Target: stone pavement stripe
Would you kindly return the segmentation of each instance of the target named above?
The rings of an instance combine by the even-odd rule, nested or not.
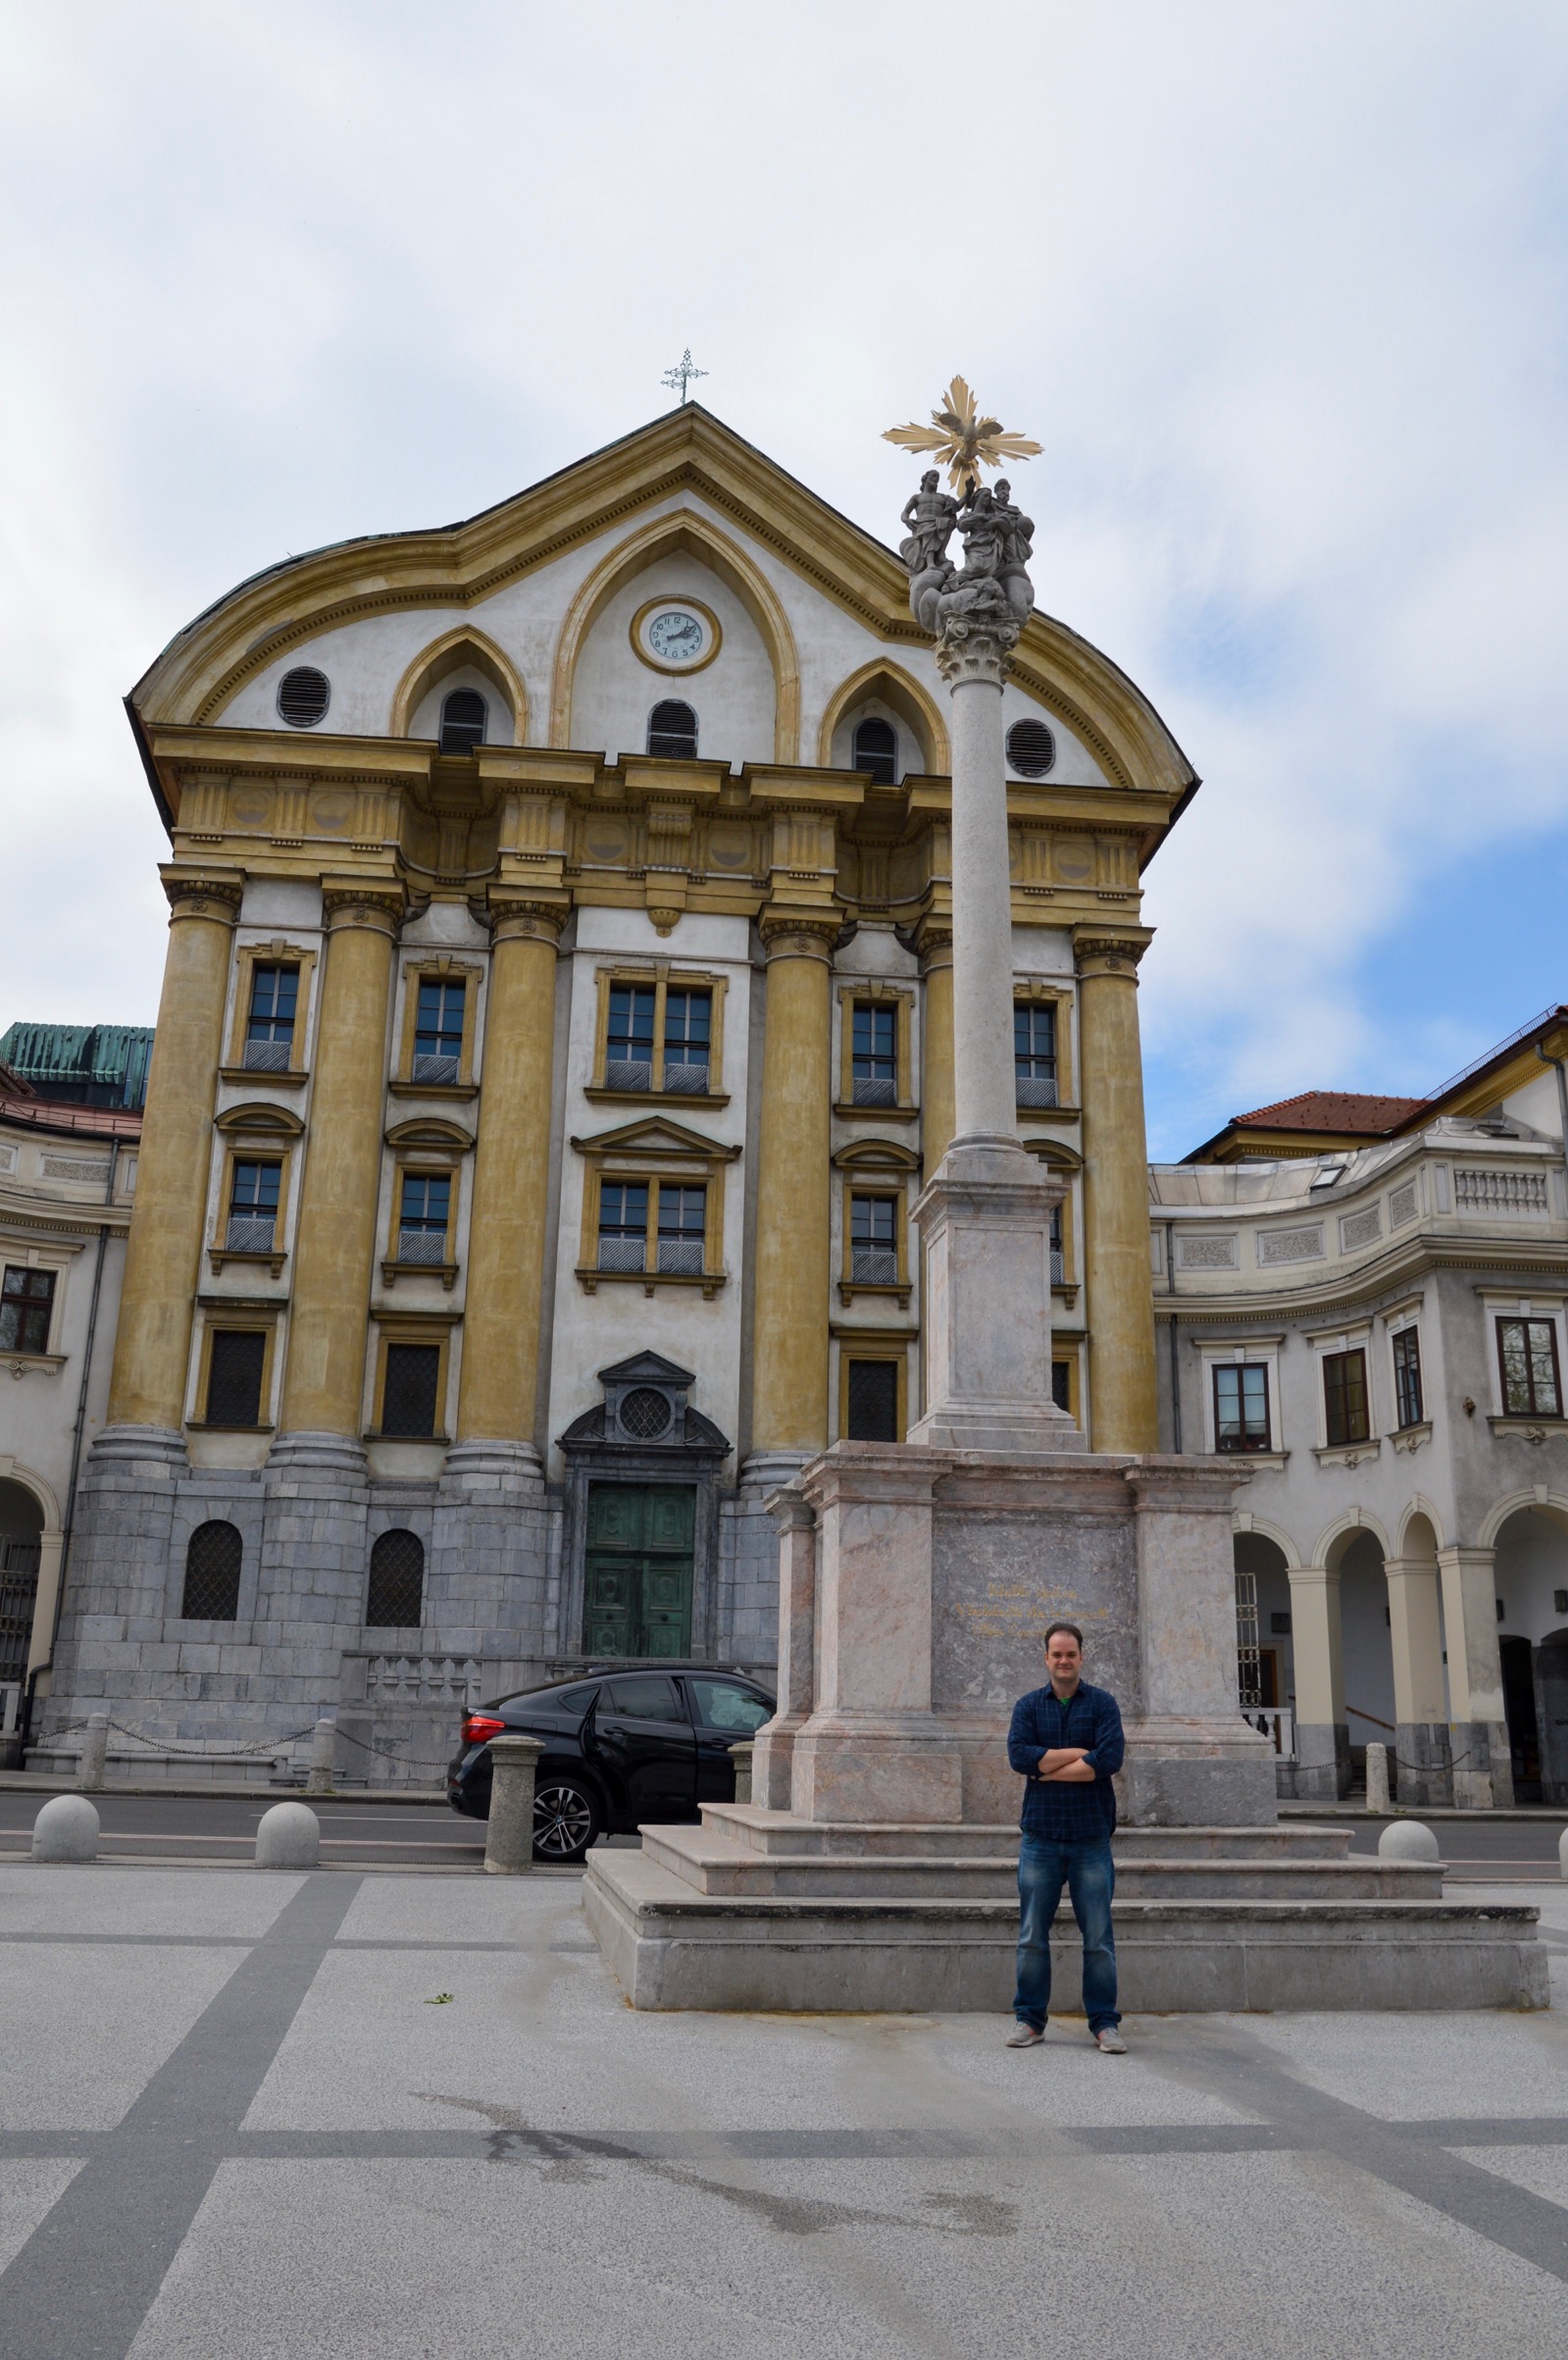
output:
[[[83,1946],[149,1947],[161,1946],[211,1949],[228,1947],[253,1948],[263,1935],[184,1934],[158,1934],[135,1932],[105,1932],[8,1930],[0,1932],[0,1944],[33,1944],[61,1948]]]
[[[124,2360],[221,2164],[233,2151],[241,2124],[359,1889],[359,1883],[310,1875],[111,2132],[75,2148],[91,2156],[0,2278],[0,2347],[32,2360]]]

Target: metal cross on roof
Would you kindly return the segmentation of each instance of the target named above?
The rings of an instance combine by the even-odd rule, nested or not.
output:
[[[687,385],[690,379],[704,377],[709,373],[693,365],[689,346],[683,352],[680,363],[665,373],[661,381],[665,385],[677,390],[683,403],[688,399]]]

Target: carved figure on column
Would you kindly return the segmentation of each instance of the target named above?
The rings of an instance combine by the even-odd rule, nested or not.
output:
[[[963,657],[965,670],[978,658],[1003,668],[1035,601],[1026,562],[1032,551],[1033,522],[1012,505],[1005,483],[998,487],[1001,498],[988,487],[971,487],[961,505],[937,490],[936,471],[930,471],[905,506],[902,521],[911,528],[899,550],[910,577],[910,603],[915,619],[937,640],[937,662],[946,673],[945,657]],[[955,568],[945,552],[954,529],[964,538],[963,569]]]

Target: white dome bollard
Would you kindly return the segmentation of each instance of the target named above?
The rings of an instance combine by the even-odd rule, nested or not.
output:
[[[96,1860],[100,1827],[99,1815],[93,1805],[80,1794],[65,1794],[46,1802],[36,1816],[31,1840],[31,1858],[36,1861],[58,1863],[86,1863]]]
[[[316,1814],[305,1803],[281,1802],[267,1810],[258,1823],[255,1845],[255,1866],[262,1869],[310,1870],[319,1866],[320,1823]]]
[[[1405,1820],[1395,1821],[1383,1830],[1379,1839],[1378,1850],[1380,1857],[1391,1860],[1432,1864],[1441,1861],[1441,1852],[1438,1838],[1432,1829],[1419,1821]]]

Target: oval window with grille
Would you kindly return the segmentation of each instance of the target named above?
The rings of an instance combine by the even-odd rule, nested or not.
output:
[[[637,1387],[623,1397],[620,1410],[620,1421],[625,1431],[635,1438],[651,1440],[663,1434],[671,1422],[671,1407],[666,1396],[650,1387]]]
[[[309,728],[317,726],[327,715],[330,698],[330,685],[327,676],[314,666],[300,666],[289,669],[279,684],[277,702],[279,715],[292,728]]]
[[[1032,720],[1021,720],[1013,724],[1006,734],[1006,749],[1009,765],[1023,778],[1037,778],[1045,776],[1053,765],[1056,747],[1052,731],[1043,723]]]

